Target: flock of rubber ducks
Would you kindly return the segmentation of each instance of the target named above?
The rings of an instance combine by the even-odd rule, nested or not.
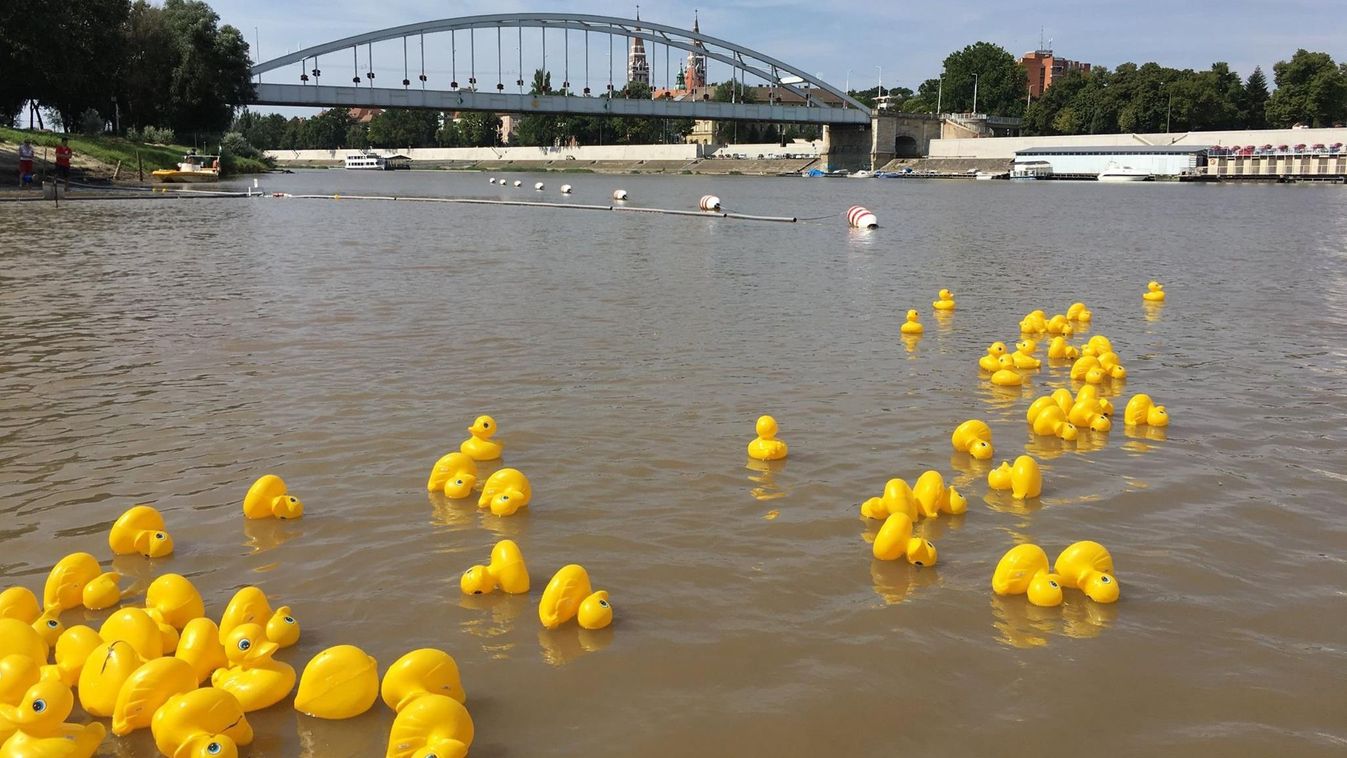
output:
[[[1092,321],[1093,313],[1083,302],[1075,302],[1065,312],[1048,317],[1043,310],[1032,310],[1019,324],[1021,336],[1012,354],[1004,342],[993,342],[977,365],[996,386],[1021,386],[1026,372],[1040,370],[1043,361],[1036,356],[1041,339],[1049,338],[1048,359],[1071,362],[1069,378],[1081,385],[1074,395],[1064,387],[1032,401],[1025,416],[1033,433],[1073,442],[1083,428],[1096,433],[1110,432],[1115,408],[1104,392],[1116,392],[1128,374],[1107,336],[1093,335],[1079,349],[1067,340]],[[1053,607],[1063,603],[1063,588],[1080,590],[1097,603],[1116,603],[1120,593],[1110,553],[1097,542],[1081,541],[1064,550],[1050,569],[1046,553],[1037,545],[1025,544],[1010,549],[997,565],[991,583],[997,595],[1026,595],[1034,605]],[[967,500],[935,470],[926,470],[910,485],[902,477],[888,480],[881,495],[865,499],[860,506],[861,518],[883,521],[871,544],[874,558],[885,562],[905,558],[916,567],[935,566],[938,552],[934,544],[913,533],[920,519],[967,512]],[[990,491],[1009,491],[1015,500],[1038,498],[1044,489],[1041,469],[1033,456],[1019,455],[1013,462],[1003,461],[986,476]],[[977,460],[991,460],[995,454],[990,425],[979,419],[969,419],[957,425],[950,437],[953,450]],[[779,460],[787,456],[787,444],[776,438],[778,425],[774,417],[763,415],[756,422],[757,437],[748,444],[748,456],[761,461]],[[1145,394],[1136,394],[1124,406],[1125,425],[1161,427],[1168,425],[1167,410]],[[908,310],[899,330],[903,335],[915,337],[925,332],[916,310]],[[938,312],[957,308],[952,290],[942,288],[932,306]],[[1142,298],[1148,302],[1164,301],[1163,286],[1152,280]]]
[[[91,717],[110,719],[112,735],[123,736],[148,728],[160,753],[173,758],[232,758],[255,738],[246,714],[279,704],[293,693],[295,710],[322,719],[348,719],[367,712],[380,696],[395,713],[386,753],[389,758],[463,758],[473,740],[473,727],[456,662],[447,652],[430,648],[411,651],[390,666],[380,681],[377,661],[355,645],[335,645],[315,655],[300,673],[274,655],[299,641],[302,630],[289,605],[274,608],[261,588],[250,586],[236,591],[217,621],[208,617],[202,596],[189,579],[173,572],[156,577],[146,589],[143,605],[125,604],[108,616],[97,630],[85,625],[63,626],[61,614],[76,609],[105,610],[124,601],[117,572],[103,572],[95,555],[76,552],[57,561],[46,578],[41,599],[28,587],[16,586],[0,591],[0,758],[89,758],[105,740],[109,728],[98,720],[85,724],[67,722],[77,705]],[[162,514],[149,505],[136,505],[117,519],[108,535],[112,553],[164,558],[174,551]],[[242,504],[245,519],[300,519],[304,507],[278,476],[265,475],[252,484]],[[502,544],[493,554],[491,579],[510,592],[529,582],[517,549]],[[562,617],[577,584],[588,586],[588,578],[566,568],[545,621]],[[584,606],[591,593],[574,604],[584,620],[602,615]],[[501,484],[494,497],[517,492],[514,482]]]

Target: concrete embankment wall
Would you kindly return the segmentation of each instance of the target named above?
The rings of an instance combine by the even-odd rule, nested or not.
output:
[[[635,162],[640,161],[693,161],[702,156],[700,144],[673,144],[669,145],[608,146],[589,146],[574,148],[514,147],[484,148],[429,148],[373,149],[372,152],[386,156],[402,154],[410,157],[413,162],[473,162],[496,161],[500,162],[603,161]],[[266,153],[280,164],[293,163],[343,165],[346,156],[357,151],[350,149],[333,150],[271,150]]]
[[[901,171],[905,168],[911,168],[915,172],[933,172],[943,175],[962,175],[982,171],[996,173],[1010,170],[1014,160],[995,158],[945,158],[917,159],[908,158],[891,161],[878,170],[885,171]]]
[[[986,159],[1013,159],[1016,151],[1037,147],[1138,146],[1191,145],[1197,146],[1220,145],[1282,145],[1347,143],[1347,128],[1248,130],[1169,133],[1093,135],[1072,135],[1041,137],[1011,137],[968,139],[939,139],[931,141],[929,158]]]

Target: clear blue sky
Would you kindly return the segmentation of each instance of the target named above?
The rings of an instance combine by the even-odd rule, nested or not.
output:
[[[914,86],[938,73],[944,55],[978,39],[997,43],[1017,55],[1039,47],[1040,27],[1060,56],[1112,67],[1127,61],[1155,61],[1175,67],[1207,68],[1213,61],[1225,61],[1244,76],[1261,64],[1271,79],[1271,65],[1301,48],[1326,51],[1340,61],[1347,59],[1347,0],[1079,0],[1045,5],[1037,18],[1023,14],[1035,4],[1000,0],[931,0],[927,2],[861,2],[774,0],[729,0],[725,2],[648,2],[641,3],[641,17],[675,26],[690,27],[694,8],[700,11],[702,31],[747,46],[813,72],[840,88],[849,76],[853,88],[874,86],[882,65],[885,86]],[[258,39],[262,59],[354,34],[416,21],[493,12],[580,12],[632,17],[636,4],[543,0],[470,0],[450,3],[430,0],[208,0],[225,21],[242,29],[251,43]],[[426,66],[441,79],[448,67],[446,56]],[[376,74],[383,60],[394,63],[376,47]],[[512,81],[518,68],[507,65],[505,80]],[[479,80],[495,79],[479,67]],[[380,85],[396,86],[380,73]],[[396,80],[402,79],[399,49]]]

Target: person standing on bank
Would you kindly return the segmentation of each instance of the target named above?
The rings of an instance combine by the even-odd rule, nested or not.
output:
[[[29,140],[25,138],[18,149],[19,165],[18,172],[19,186],[23,187],[31,182],[31,176],[33,172],[34,148]]]
[[[68,138],[63,137],[60,144],[55,150],[55,160],[57,177],[62,181],[65,189],[68,190],[71,161],[73,151],[68,145]]]

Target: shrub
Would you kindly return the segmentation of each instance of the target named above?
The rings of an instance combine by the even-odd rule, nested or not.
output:
[[[256,159],[261,158],[261,152],[255,147],[239,132],[228,132],[222,138],[220,144],[222,153],[240,157]]]
[[[103,117],[95,110],[91,108],[84,111],[79,118],[79,128],[81,133],[87,135],[97,135],[103,133],[106,123]]]

